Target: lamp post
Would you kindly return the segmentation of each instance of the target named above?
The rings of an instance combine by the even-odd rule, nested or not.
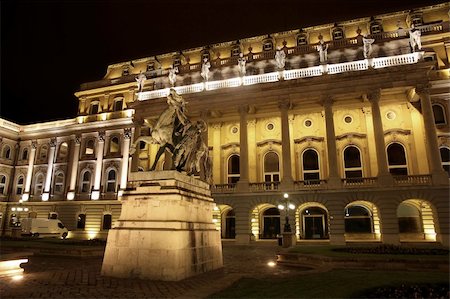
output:
[[[289,210],[294,210],[296,206],[289,201],[289,196],[286,192],[285,194],[284,192],[283,197],[282,203],[278,205],[278,209],[280,210],[284,210],[285,212],[285,223],[283,229],[283,247],[290,247],[294,245],[295,244],[293,239],[294,235],[292,232],[291,226],[289,222]]]

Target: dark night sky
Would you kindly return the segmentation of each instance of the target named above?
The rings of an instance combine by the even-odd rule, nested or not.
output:
[[[73,94],[83,82],[99,80],[104,76],[108,64],[230,40],[349,19],[440,3],[444,1],[416,0],[331,0],[327,1],[285,0],[268,1],[236,0],[219,1],[209,0],[145,1],[141,0],[115,1],[45,1],[1,0],[1,96],[0,117],[23,124],[76,117],[77,99]]]

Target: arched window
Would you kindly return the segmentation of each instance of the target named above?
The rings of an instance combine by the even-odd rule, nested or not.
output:
[[[408,175],[406,156],[404,148],[401,144],[397,143],[393,143],[389,145],[387,149],[388,163],[390,173],[394,175]]]
[[[80,192],[83,193],[88,193],[90,192],[91,180],[91,173],[89,170],[85,170],[82,174],[81,177],[81,181]]]
[[[1,195],[5,194],[6,188],[6,176],[2,174],[0,174],[0,195]]]
[[[43,190],[44,176],[42,173],[40,173],[36,175],[34,189],[34,195],[38,196],[41,195]]]
[[[306,181],[311,181],[316,182],[320,180],[319,163],[318,155],[316,151],[312,149],[307,149],[307,150],[303,152],[302,158],[303,174],[303,180]]]
[[[85,229],[86,219],[86,214],[79,214],[77,218],[77,229],[81,229],[83,230]]]
[[[265,182],[277,182],[280,180],[279,163],[279,158],[277,153],[273,152],[268,152],[264,157],[264,176]]]
[[[23,160],[27,160],[28,158],[28,148],[24,148],[22,152],[22,154],[21,159]]]
[[[224,238],[227,239],[234,239],[235,237],[235,213],[233,209],[230,209],[230,210],[226,212],[225,219],[225,234]]]
[[[3,147],[2,151],[2,155],[1,157],[5,159],[10,159],[11,157],[11,147],[9,145],[5,144]]]
[[[355,205],[356,206],[350,206],[345,209],[345,233],[373,233],[373,227],[372,216],[369,210],[364,207]]]
[[[114,105],[113,110],[116,111],[121,111],[123,108],[123,98],[118,98],[114,99]]]
[[[261,237],[263,239],[275,239],[280,232],[280,213],[278,209],[276,208],[270,208],[266,210],[265,210],[262,215],[263,221],[263,233]]]
[[[99,111],[99,102],[97,101],[90,103],[90,107],[89,114],[97,114]]]
[[[110,169],[107,173],[106,190],[106,192],[115,192],[116,190],[116,170],[112,169]]]
[[[105,214],[103,215],[102,228],[103,230],[107,230],[111,229],[112,223],[112,215],[110,214]]]
[[[90,139],[86,141],[85,150],[85,155],[93,155],[94,153],[94,149],[95,143],[94,139]]]
[[[21,175],[17,178],[16,191],[16,195],[21,195],[23,193],[24,177],[25,176]]]
[[[446,117],[444,107],[439,104],[433,104],[432,106],[435,122],[436,125],[446,124]]]
[[[64,191],[64,174],[65,173],[59,172],[55,175],[54,182],[54,193],[57,194],[62,194]]]
[[[273,50],[273,42],[270,38],[263,40],[263,51],[269,51]]]
[[[40,147],[39,156],[39,160],[41,161],[45,161],[47,158],[48,150],[48,146],[44,144]]]
[[[339,27],[338,28],[334,28],[332,31],[333,40],[338,40],[343,39],[345,38],[343,29]]]
[[[111,137],[110,141],[110,145],[109,149],[110,153],[118,153],[120,149],[119,142],[119,138],[116,136],[112,137]]]
[[[401,203],[397,209],[397,213],[399,228],[399,233],[418,233],[422,232],[421,221],[421,215],[419,209],[415,206],[411,204],[407,203]]]
[[[302,33],[297,36],[297,46],[304,45],[306,45],[308,43],[307,40],[307,35],[304,33]]]
[[[238,182],[240,177],[240,157],[237,155],[231,155],[228,160],[228,171],[227,169],[228,184],[233,184]]]
[[[442,166],[449,176],[450,178],[450,149],[446,147],[441,147],[440,149],[440,153],[442,164]]]
[[[68,143],[66,142],[64,142],[60,144],[58,154],[58,158],[63,161],[67,158],[68,154]]]
[[[302,238],[307,239],[324,239],[328,238],[328,218],[327,211],[319,207],[308,207],[303,210],[301,214],[302,222]]]
[[[344,166],[345,178],[360,178],[363,176],[361,158],[360,151],[357,147],[353,146],[348,146],[344,151]]]

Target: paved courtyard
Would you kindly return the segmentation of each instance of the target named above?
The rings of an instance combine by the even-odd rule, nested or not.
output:
[[[102,257],[77,258],[71,257],[55,257],[31,256],[29,263],[24,266],[25,272],[24,278],[19,281],[14,281],[10,278],[0,278],[1,298],[104,298],[108,297],[119,298],[203,298],[229,286],[242,277],[262,277],[292,275],[298,274],[300,270],[280,267],[268,267],[267,262],[276,260],[276,252],[280,248],[273,243],[262,243],[250,246],[239,246],[225,242],[223,247],[224,265],[223,269],[201,275],[178,282],[167,282],[130,279],[121,279],[104,277],[100,275]]]

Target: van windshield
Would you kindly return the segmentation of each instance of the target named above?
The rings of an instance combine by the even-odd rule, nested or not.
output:
[[[58,227],[60,228],[64,228],[65,226],[60,222],[58,222]]]

